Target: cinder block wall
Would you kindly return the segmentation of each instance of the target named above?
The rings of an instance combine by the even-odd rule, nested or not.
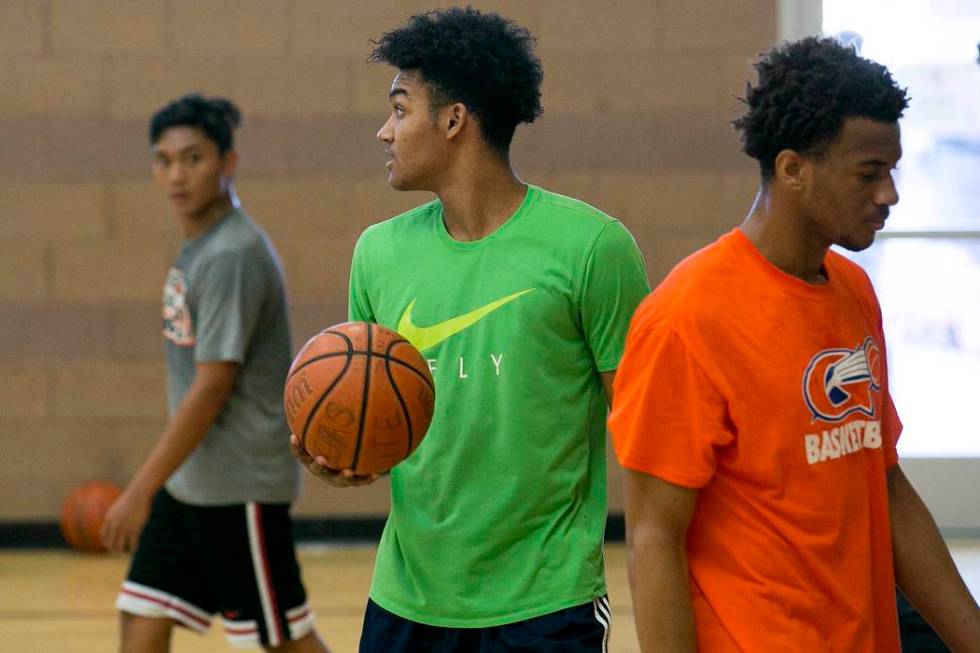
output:
[[[424,193],[396,193],[385,186],[382,149],[374,137],[386,114],[391,68],[364,63],[371,39],[412,13],[438,5],[412,0],[369,2],[318,0],[6,0],[0,4],[0,500],[0,521],[53,519],[67,489],[94,477],[125,483],[156,439],[166,417],[159,302],[164,275],[180,239],[164,195],[150,183],[145,128],[147,117],[164,102],[188,90],[228,95],[241,106],[239,193],[246,208],[268,228],[287,265],[296,347],[320,328],[344,319],[346,280],[352,243],[363,227],[429,199]],[[544,119],[517,132],[513,160],[525,180],[589,201],[625,221],[641,245],[655,284],[679,259],[740,221],[756,188],[756,173],[729,126],[752,59],[776,38],[775,0],[616,0],[473,1],[480,8],[500,11],[532,29],[545,66]],[[387,509],[386,486],[341,492],[309,481],[296,513],[309,516],[380,515]],[[621,509],[618,472],[610,482],[612,510]]]

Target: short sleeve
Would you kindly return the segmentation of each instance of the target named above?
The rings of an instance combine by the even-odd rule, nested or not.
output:
[[[733,442],[734,434],[728,414],[728,403],[688,350],[680,336],[666,327],[651,328],[634,324],[629,335],[625,352],[615,379],[613,407],[608,421],[617,458],[624,467],[649,474],[683,487],[700,488],[707,484],[714,474],[719,449]]]
[[[891,396],[888,367],[887,346],[884,331],[883,317],[877,295],[870,278],[864,270],[856,265],[849,269],[856,271],[863,291],[861,297],[874,315],[878,341],[882,348],[882,359],[883,381],[881,390],[882,404],[881,418],[882,432],[882,445],[886,466],[891,467],[898,463],[897,444],[903,430],[903,426]]]
[[[349,287],[348,320],[353,321],[376,322],[369,298],[365,257],[365,237],[363,233],[355,246],[352,260]]]
[[[903,426],[893,402],[890,392],[890,386],[887,365],[887,352],[883,330],[879,330],[882,347],[883,382],[882,393],[883,403],[882,418],[882,432],[883,436],[882,443],[886,466],[891,467],[898,463],[897,445]]]
[[[601,372],[615,370],[619,365],[631,316],[638,305],[650,291],[644,261],[633,237],[619,221],[609,221],[595,240],[587,262],[581,292],[581,318],[585,337],[592,351],[596,367]]]
[[[200,280],[196,295],[194,362],[233,362],[244,363],[247,349],[266,295],[264,267],[260,265],[247,265],[244,252],[228,251],[217,254],[205,262],[198,276]]]

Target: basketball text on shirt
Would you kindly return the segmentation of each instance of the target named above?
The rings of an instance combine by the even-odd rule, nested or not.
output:
[[[851,454],[866,448],[881,448],[881,422],[873,419],[876,415],[876,401],[880,394],[881,372],[881,358],[880,349],[872,337],[866,337],[864,341],[853,349],[839,348],[822,350],[812,357],[803,375],[803,397],[814,422],[818,420],[837,424],[821,431],[804,435],[804,448],[808,464],[813,464]],[[871,417],[871,420],[853,419],[843,424],[839,424],[851,415]]]

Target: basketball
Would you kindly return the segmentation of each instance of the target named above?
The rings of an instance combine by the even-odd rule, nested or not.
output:
[[[88,552],[106,551],[100,539],[99,534],[106,512],[120,494],[119,488],[112,483],[101,481],[95,481],[77,487],[68,494],[62,505],[60,521],[60,529],[64,538],[72,549]]]
[[[348,322],[327,328],[309,340],[299,351],[288,372],[284,396],[287,422],[307,453],[314,457],[322,455],[331,469],[351,469],[357,474],[383,473],[406,458],[417,448],[427,431],[434,409],[434,384],[426,361],[417,349],[397,333],[380,325],[361,322]]]

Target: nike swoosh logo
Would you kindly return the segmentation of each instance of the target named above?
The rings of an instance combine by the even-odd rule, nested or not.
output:
[[[514,293],[496,300],[474,310],[431,326],[419,327],[412,322],[412,313],[416,300],[412,300],[402,315],[398,323],[397,332],[405,338],[420,351],[424,351],[442,342],[452,336],[470,327],[494,311],[517,298],[534,290],[531,288]]]

